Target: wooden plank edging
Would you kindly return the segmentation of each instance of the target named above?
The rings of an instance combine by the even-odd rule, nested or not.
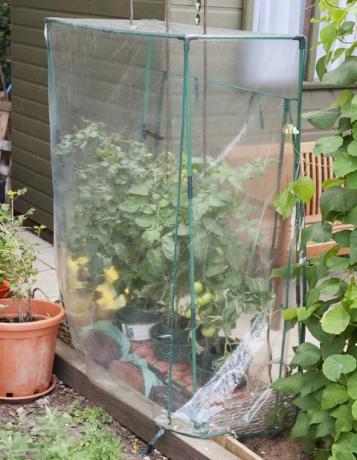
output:
[[[130,395],[127,390],[125,394],[120,394],[120,390],[114,391],[109,384],[107,389],[104,382],[100,386],[89,379],[86,374],[86,368],[81,353],[72,349],[62,342],[57,341],[54,371],[58,378],[87,398],[100,405],[117,420],[144,441],[149,442],[158,431],[158,427],[147,411],[149,403],[145,405],[134,395]],[[261,460],[256,454],[230,436],[216,438],[216,440],[202,440],[181,435],[171,432],[166,432],[157,443],[157,448],[166,456],[172,460]]]

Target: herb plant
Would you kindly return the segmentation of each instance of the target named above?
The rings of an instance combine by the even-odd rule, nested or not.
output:
[[[32,286],[37,273],[35,265],[37,254],[36,245],[22,236],[21,233],[27,229],[25,222],[33,213],[33,208],[21,215],[16,215],[14,209],[14,203],[17,197],[24,195],[27,189],[20,189],[19,191],[8,191],[9,203],[0,204],[0,282],[7,280],[14,299],[16,301],[18,310],[18,319],[20,322],[32,320],[31,309],[31,296]],[[36,235],[39,235],[44,226],[35,226]],[[22,310],[22,301],[27,301],[26,313]]]
[[[118,460],[122,459],[122,443],[120,438],[112,433],[107,425],[112,419],[98,407],[81,409],[75,406],[70,413],[61,414],[57,410],[45,407],[45,415],[40,415],[25,417],[19,417],[12,422],[0,428],[0,455],[3,460],[24,460],[28,458],[36,458],[36,460]]]
[[[357,288],[355,276],[357,264],[357,96],[350,90],[343,90],[337,101],[326,109],[305,115],[314,126],[323,129],[336,129],[335,135],[321,137],[316,143],[314,153],[332,156],[334,177],[325,181],[320,203],[322,221],[305,228],[302,235],[302,244],[311,241],[320,242],[335,241],[336,245],[322,256],[310,258],[306,267],[308,290],[304,306],[297,308],[287,308],[284,315],[291,326],[297,323],[306,328],[315,340],[315,343],[306,342],[297,347],[291,365],[293,372],[290,376],[276,381],[272,387],[283,392],[297,394],[294,404],[301,410],[292,431],[293,436],[304,443],[308,451],[313,453],[316,460],[353,460],[357,458]],[[357,81],[357,58],[355,54],[357,41],[350,37],[355,28],[357,5],[355,0],[347,0],[346,7],[339,7],[337,1],[320,0],[319,5],[323,15],[319,21],[324,23],[319,36],[326,54],[317,62],[317,72],[323,83],[342,85],[355,85]],[[327,65],[343,55],[344,61],[335,69],[327,72]],[[287,216],[293,207],[285,200],[285,205],[279,211]],[[349,224],[345,229],[333,232],[333,223]],[[297,264],[295,272],[301,270],[301,266]]]

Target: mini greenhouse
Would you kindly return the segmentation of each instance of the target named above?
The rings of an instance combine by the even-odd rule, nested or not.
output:
[[[98,383],[105,381],[125,395],[132,394],[149,407],[159,427],[204,438],[233,431],[240,435],[275,433],[290,423],[295,414],[287,399],[269,388],[270,383],[286,370],[288,336],[281,310],[301,296],[303,282],[288,280],[292,265],[299,256],[299,212],[284,222],[275,211],[274,198],[299,172],[299,137],[304,48],[304,37],[267,35],[212,29],[205,35],[198,34],[195,26],[172,25],[168,33],[162,21],[140,21],[131,26],[127,21],[71,19],[48,19],[47,24],[51,134],[55,206],[55,225],[58,274],[74,345],[85,354],[88,376]],[[283,280],[274,278],[274,269],[285,267]],[[291,340],[297,342],[297,331],[293,331]]]

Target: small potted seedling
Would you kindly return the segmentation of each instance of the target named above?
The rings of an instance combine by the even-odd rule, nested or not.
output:
[[[23,189],[16,192],[9,191],[9,204],[0,204],[0,265],[3,277],[8,281],[12,295],[11,299],[1,299],[0,304],[0,400],[6,401],[29,400],[47,393],[54,385],[52,371],[55,349],[57,330],[64,316],[64,309],[58,304],[43,300],[34,300],[31,295],[37,271],[35,265],[37,254],[37,249],[33,242],[23,237],[22,232],[27,229],[24,221],[32,214],[33,210],[21,215],[14,215],[14,200],[25,193],[27,189]],[[42,230],[43,226],[35,227],[37,234]]]

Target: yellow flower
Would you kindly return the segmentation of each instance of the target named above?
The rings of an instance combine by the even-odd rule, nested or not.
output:
[[[97,285],[95,291],[100,293],[101,297],[95,301],[102,309],[108,310],[112,310],[121,308],[125,305],[126,301],[123,295],[118,296],[114,288],[107,282]]]
[[[67,267],[69,271],[70,272],[76,275],[78,270],[78,262],[75,260],[71,258],[68,258],[67,263]]]
[[[125,288],[124,290],[124,294],[127,295],[131,294],[130,293],[130,292],[129,288]]]
[[[111,267],[104,270],[104,272],[105,278],[108,283],[113,283],[119,279],[120,275],[118,270],[113,266],[111,266]]]
[[[89,262],[89,258],[86,256],[82,256],[77,259],[78,266],[79,265],[87,265]]]

